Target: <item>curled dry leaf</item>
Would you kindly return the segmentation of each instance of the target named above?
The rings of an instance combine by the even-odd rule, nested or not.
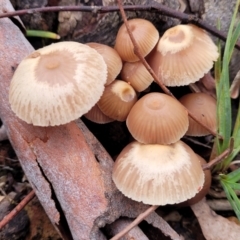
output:
[[[234,240],[239,239],[240,233],[240,226],[235,223],[230,221],[222,216],[218,215],[213,211],[211,209],[207,203],[205,198],[199,202],[191,206],[192,209],[199,222],[200,225],[203,233],[206,239],[207,240]]]

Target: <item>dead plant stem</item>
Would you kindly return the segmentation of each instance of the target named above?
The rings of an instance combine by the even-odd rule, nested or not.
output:
[[[172,9],[168,7],[154,1],[147,5],[126,5],[122,7],[127,11],[147,11],[158,12],[163,15],[169,17],[176,18],[186,23],[193,23],[203,28],[215,36],[224,41],[226,41],[227,35],[220,31],[215,27],[211,26],[207,23],[194,15],[187,14],[177,10]],[[49,12],[72,11],[90,12],[99,13],[106,13],[119,11],[119,6],[52,6],[50,7],[46,7],[27,9],[10,12],[5,11],[4,13],[0,14],[0,18],[19,16],[27,14],[33,14],[39,12]],[[240,51],[240,43],[238,43],[234,46]]]
[[[16,216],[28,203],[29,202],[32,200],[35,195],[34,191],[32,190],[16,207],[8,214],[1,220],[0,225],[0,230]]]
[[[109,240],[117,240],[121,238],[122,237],[133,228],[136,226],[142,221],[150,214],[156,210],[159,206],[158,206],[152,205],[154,206],[149,207],[146,211],[140,214],[134,221],[121,231],[112,238]]]

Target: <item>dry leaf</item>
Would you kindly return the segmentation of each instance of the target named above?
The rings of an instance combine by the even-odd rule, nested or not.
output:
[[[192,209],[199,222],[200,225],[203,233],[206,239],[207,240],[236,240],[240,238],[240,226],[233,222],[232,222],[225,218],[221,216],[216,214],[215,212],[211,210],[209,206],[206,202],[205,198],[199,202],[191,206]]]

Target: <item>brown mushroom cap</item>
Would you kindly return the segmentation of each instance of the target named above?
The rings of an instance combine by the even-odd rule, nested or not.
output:
[[[60,42],[43,48],[36,51],[31,54],[22,61],[15,72],[10,85],[9,95],[9,99],[11,107],[18,117],[28,123],[39,126],[53,126],[67,123],[80,117],[91,109],[101,97],[107,77],[107,67],[102,57],[97,51],[86,45],[75,42]]]
[[[109,46],[103,44],[92,42],[88,43],[87,44],[87,45],[93,48],[100,54],[101,54],[107,66],[108,75],[106,85],[108,85],[113,81],[114,81],[120,72],[122,68],[122,61],[117,51],[113,48]]]
[[[191,198],[202,189],[204,181],[204,174],[199,160],[195,153],[187,145],[180,141],[171,145],[167,145],[149,144],[145,145],[135,141],[126,146],[119,155],[114,165],[112,178],[118,189],[126,196],[136,201],[141,201],[146,204],[157,205],[162,205],[179,203]]]
[[[121,121],[125,121],[131,109],[136,102],[137,100],[137,95],[134,89],[127,83],[123,81],[119,80],[115,80],[115,81],[110,84],[111,85],[106,86],[103,94],[98,103],[97,103],[100,110],[107,116],[115,120]]]
[[[90,109],[92,110],[88,111],[85,115],[84,113],[85,118],[86,118],[91,121],[96,123],[101,124],[109,123],[114,121],[114,119],[112,119],[107,116],[103,113],[102,112],[99,108],[97,104],[96,104]]]
[[[217,116],[216,118],[217,113],[216,100],[208,94],[199,92],[200,93],[193,93],[187,94],[180,98],[179,100],[196,118],[215,132],[216,132],[217,128]],[[210,133],[207,129],[202,126],[191,118],[189,118],[189,127],[187,133],[186,131],[186,135],[193,136],[202,136],[209,135]]]
[[[186,132],[188,128],[189,121],[188,120],[188,114],[185,108],[175,99],[165,94],[159,93],[149,93],[143,97],[134,105],[129,114],[126,121],[127,126],[130,132],[134,138],[138,141],[142,143],[151,144],[170,144],[178,141]]]
[[[151,83],[153,82],[153,78],[141,61],[136,61],[138,62],[131,62],[133,63],[125,62],[124,64],[121,72],[121,76],[123,80],[131,84],[135,90],[139,92],[143,91],[148,88]]]
[[[205,177],[204,184],[201,190],[192,198],[188,200],[187,201],[188,205],[192,205],[198,202],[205,197],[209,190],[211,186],[212,179],[212,175],[210,170],[205,170],[204,173]],[[196,154],[200,161],[200,164],[203,165],[207,163],[202,157],[197,154]]]
[[[128,23],[134,37],[139,47],[139,50],[143,56],[145,56],[153,49],[157,42],[159,38],[159,34],[157,30],[151,22],[147,20],[143,19],[136,18],[134,19],[128,20]],[[139,60],[139,59],[135,54],[133,45],[126,28],[125,24],[123,24],[120,28],[117,35],[116,40],[115,47],[114,47],[117,51],[122,59],[123,60],[129,62],[134,62]]]
[[[199,80],[206,73],[213,67],[213,62],[217,60],[218,56],[219,56],[217,47],[212,40],[204,30],[190,24],[186,25],[178,25],[167,30],[164,34],[159,41],[155,50],[148,59],[150,65],[158,76],[166,86],[178,86],[187,85],[195,82]]]

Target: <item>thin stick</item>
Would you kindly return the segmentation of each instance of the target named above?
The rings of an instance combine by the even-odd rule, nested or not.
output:
[[[147,11],[158,12],[163,15],[169,17],[176,18],[187,23],[193,23],[203,28],[215,36],[224,41],[226,41],[227,35],[220,31],[215,27],[211,26],[204,21],[200,19],[194,15],[183,13],[177,10],[172,9],[159,3],[155,2],[147,5],[126,5],[122,7],[127,11]],[[47,7],[28,9],[20,10],[11,12],[7,12],[0,14],[0,18],[19,16],[27,14],[33,14],[39,12],[49,12],[72,11],[90,12],[99,13],[106,13],[119,11],[119,7],[117,6],[60,6],[53,6],[51,7]],[[236,43],[235,47],[240,51],[240,43]]]
[[[230,144],[229,148],[228,148],[218,156],[206,164],[202,165],[202,169],[204,170],[208,170],[210,169],[217,164],[223,160],[231,154],[233,150],[234,144],[234,143],[233,139],[230,140]]]
[[[29,202],[32,200],[35,195],[34,191],[32,190],[16,207],[7,215],[1,220],[0,225],[0,230],[16,216],[28,203]]]
[[[130,29],[127,19],[121,0],[118,0],[119,9],[130,38],[133,44],[134,48],[134,52],[135,54],[140,60],[149,72],[154,79],[159,85],[164,92],[172,97],[176,98],[174,96],[169,90],[162,82],[155,73],[142,55],[139,50],[138,44],[137,43]],[[191,118],[199,124],[208,130],[212,135],[217,136],[221,139],[223,138],[220,136],[215,132],[207,126],[200,121],[190,112],[185,108]]]
[[[116,235],[112,238],[109,240],[117,240],[121,238],[122,237],[133,228],[136,226],[142,221],[151,213],[155,211],[159,206],[158,206],[152,205],[154,206],[149,207],[146,211],[142,213],[130,224]]]

